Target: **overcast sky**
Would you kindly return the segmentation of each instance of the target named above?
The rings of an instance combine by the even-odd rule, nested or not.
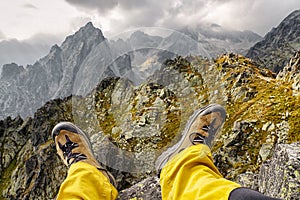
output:
[[[5,40],[14,38],[21,40],[32,38],[46,38],[47,35],[57,36],[62,40],[68,35],[73,33],[88,22],[92,21],[95,26],[100,28],[108,38],[112,35],[117,34],[126,30],[141,27],[161,27],[173,29],[188,25],[195,25],[201,23],[217,23],[224,27],[232,28],[238,30],[251,30],[263,36],[273,27],[276,26],[292,11],[300,8],[300,0],[194,0],[50,0],[12,0],[6,1],[2,0],[0,4],[0,40]]]

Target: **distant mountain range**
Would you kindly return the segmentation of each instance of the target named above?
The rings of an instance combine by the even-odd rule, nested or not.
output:
[[[39,34],[40,35],[36,35],[32,38],[25,40],[21,40],[21,41],[16,39],[4,40],[0,41],[0,73],[3,65],[6,64],[14,62],[20,65],[26,66],[28,64],[32,64],[38,60],[40,58],[44,56],[48,53],[50,49],[53,44],[61,42],[59,38],[54,36]]]
[[[91,91],[98,83],[106,77],[123,77],[128,79],[135,84],[140,84],[161,67],[163,62],[167,59],[173,58],[177,55],[185,56],[190,55],[201,55],[205,57],[212,58],[227,52],[235,52],[241,54],[246,54],[247,50],[254,45],[247,54],[256,61],[255,52],[262,52],[263,48],[259,51],[257,45],[262,44],[260,36],[250,31],[237,31],[227,30],[216,24],[212,24],[190,28],[185,28],[179,31],[169,30],[168,34],[164,36],[151,34],[144,31],[135,31],[127,35],[127,37],[116,37],[109,40],[104,37],[100,29],[94,27],[92,23],[88,23],[83,27],[79,29],[75,34],[68,36],[60,46],[54,44],[48,54],[31,65],[24,67],[13,63],[4,65],[0,80],[1,92],[0,100],[1,118],[20,115],[24,117],[31,115],[47,101],[51,99],[62,98],[71,95],[85,95]],[[287,29],[275,28],[262,40],[267,41],[271,35],[285,35],[281,32]],[[295,35],[294,41],[299,43],[299,31],[295,30],[299,24],[297,20],[297,26],[290,26],[290,32]],[[291,21],[295,18],[299,17],[299,12],[296,11],[284,21]]]

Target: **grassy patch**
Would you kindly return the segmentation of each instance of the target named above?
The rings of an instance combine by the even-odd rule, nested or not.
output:
[[[16,166],[17,162],[17,159],[16,158],[12,160],[8,167],[4,169],[1,176],[0,187],[0,191],[2,191],[2,192],[10,185],[12,172],[16,169],[17,165]]]

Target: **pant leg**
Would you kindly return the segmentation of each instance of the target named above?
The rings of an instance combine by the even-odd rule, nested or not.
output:
[[[269,197],[262,194],[256,191],[246,188],[238,188],[234,190],[233,190],[230,195],[229,200],[279,200],[281,199]]]
[[[72,164],[68,172],[67,178],[65,179],[60,188],[59,192],[57,196],[57,200],[64,199],[76,199],[93,200],[98,199],[109,200],[113,200],[117,198],[118,193],[116,189],[102,173],[95,167],[89,164],[82,162],[77,162],[79,163]]]
[[[211,152],[208,146],[200,144],[201,145],[194,145],[184,150],[178,154],[167,163],[163,168],[160,175],[160,182],[162,189],[162,199],[168,200],[177,199],[187,199],[210,200],[214,199],[219,200],[228,200],[231,191],[241,186],[238,184],[225,179],[220,173],[213,163]]]

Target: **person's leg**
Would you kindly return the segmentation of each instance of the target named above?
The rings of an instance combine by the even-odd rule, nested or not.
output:
[[[195,111],[189,120],[179,142],[161,154],[158,158],[156,164],[156,168],[160,176],[160,180],[162,191],[162,199],[198,199],[209,200],[213,199],[224,200],[246,200],[250,199],[255,200],[272,200],[272,198],[267,197],[257,192],[248,189],[244,195],[243,193],[244,189],[238,184],[228,180],[224,179],[214,164],[211,154],[210,148],[215,137],[218,131],[224,122],[226,115],[225,109],[221,106],[217,104],[212,104]]]
[[[190,118],[183,133],[180,141],[166,151],[157,159],[156,166],[158,172],[161,168],[160,181],[162,189],[162,199],[210,199],[227,200],[231,191],[236,188],[240,187],[240,185],[224,179],[213,163],[211,154],[210,147],[218,131],[225,121],[226,116],[226,112],[224,108],[217,104],[212,104],[195,111],[193,115]]]
[[[118,193],[115,187],[115,181],[112,175],[100,165],[93,154],[92,147],[88,138],[85,133],[72,123],[66,122],[62,122],[55,126],[52,132],[52,136],[56,146],[57,152],[63,161],[65,165],[69,167],[67,179],[65,179],[60,188],[58,195],[56,199],[116,199],[118,194]]]
[[[228,200],[280,200],[278,199],[266,196],[256,191],[246,188],[240,187],[240,185],[231,181],[224,179],[213,163],[209,147],[206,145],[199,144],[187,148],[172,158],[163,168],[160,175],[160,181],[162,188],[162,195],[163,199],[203,199],[211,200],[209,199]]]
[[[56,199],[58,200],[71,199],[84,199],[88,200],[88,199],[92,200],[97,199],[117,199],[117,192],[115,188],[103,174],[95,167],[91,165],[84,162],[77,162],[70,167],[68,171],[68,176],[61,185],[59,192]]]
[[[213,163],[209,147],[207,145],[200,144],[194,145],[184,150],[178,154],[169,161],[163,168],[160,175],[160,182],[162,189],[162,198],[170,200],[173,199],[189,199],[210,200],[214,199],[219,200],[228,200],[229,195],[231,191],[241,186],[240,185],[231,181],[224,179]]]

